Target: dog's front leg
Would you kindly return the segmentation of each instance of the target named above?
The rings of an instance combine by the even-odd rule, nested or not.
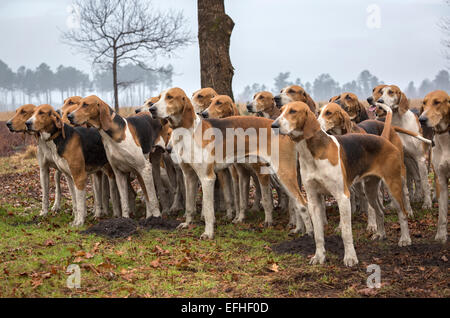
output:
[[[344,265],[351,267],[359,263],[358,261],[354,247],[353,240],[351,224],[351,206],[350,199],[342,193],[340,194],[334,194],[337,201],[340,215],[341,233],[344,245]]]
[[[204,176],[200,177],[200,181],[202,186],[203,195],[202,206],[203,213],[205,221],[205,232],[201,235],[200,239],[212,239],[214,236],[214,225],[215,221],[214,210],[214,186],[216,178],[214,172],[212,175]]]
[[[138,178],[144,193],[144,197],[146,202],[146,217],[148,218],[152,216],[155,217],[160,217],[161,213],[159,207],[158,201],[153,180],[152,167],[150,163],[146,160],[145,166],[138,174]]]
[[[439,214],[437,226],[437,233],[434,240],[444,243],[447,241],[447,234],[448,212],[448,179],[444,173],[441,173],[436,181],[438,182],[439,186],[439,192],[440,193],[436,192],[438,198],[439,204]]]
[[[196,210],[195,200],[198,187],[197,176],[193,169],[188,165],[183,163],[180,164],[183,174],[186,192],[186,196],[185,201],[186,205],[186,209],[185,213],[186,217],[185,222],[180,224],[177,228],[187,228],[192,221],[193,216]]]
[[[61,172],[57,169],[56,169],[54,174],[55,190],[55,200],[53,205],[51,209],[52,212],[55,212],[59,210],[60,209],[61,201],[61,184],[60,186],[61,180]]]
[[[310,260],[310,264],[323,264],[326,259],[324,241],[324,228],[323,221],[320,209],[322,196],[314,190],[309,188],[305,185],[307,193],[308,199],[308,210],[310,214],[312,220],[314,233],[315,245],[316,249],[315,254]]]
[[[126,218],[130,218],[129,199],[128,201],[129,196],[128,189],[128,174],[121,171],[117,169],[114,169],[114,173],[116,178],[117,186],[118,190],[119,190],[121,206],[122,210],[122,217]]]
[[[96,218],[100,218],[102,214],[102,176],[103,172],[99,171],[98,172],[93,174],[92,177],[93,182],[94,202],[94,217]]]
[[[40,179],[42,195],[42,208],[40,214],[40,216],[44,216],[48,214],[49,200],[49,167],[48,165],[44,163],[44,164],[40,165]]]

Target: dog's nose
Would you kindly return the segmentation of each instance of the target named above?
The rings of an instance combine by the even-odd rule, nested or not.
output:
[[[141,109],[139,108],[137,109],[135,109],[135,113],[137,114],[141,112]]]
[[[373,104],[373,99],[375,99],[371,96],[367,98],[367,102],[371,105]]]
[[[152,115],[152,117],[156,117],[157,113],[157,108],[154,106],[153,106],[149,108],[149,110]]]
[[[277,107],[281,107],[282,105],[281,101],[281,97],[280,95],[276,95],[274,98],[275,102]]]
[[[172,151],[172,146],[171,145],[167,145],[166,147],[166,151],[169,153],[173,152]]]
[[[426,116],[422,115],[419,117],[419,122],[423,125],[425,125],[427,122],[428,118]]]
[[[252,104],[251,103],[247,103],[246,106],[246,107],[248,111],[249,112],[253,112],[252,109]]]
[[[384,104],[384,100],[380,98],[380,99],[377,100],[377,104],[378,103]]]
[[[203,111],[201,114],[203,118],[208,118],[209,116],[209,115],[207,111]]]
[[[12,123],[10,122],[12,121],[7,121],[6,124],[7,127],[11,130]]]
[[[278,122],[279,121],[274,121],[271,126],[271,128],[280,128],[280,126]]]
[[[25,124],[28,130],[31,130],[32,126],[32,122],[30,121],[26,121]]]

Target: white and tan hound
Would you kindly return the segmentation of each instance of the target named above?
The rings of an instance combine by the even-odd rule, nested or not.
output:
[[[285,105],[282,109],[282,113],[271,126],[279,129],[281,134],[289,135],[295,143],[300,155],[302,180],[306,190],[308,199],[308,207],[313,221],[316,250],[315,256],[311,260],[311,264],[323,263],[325,259],[323,216],[325,207],[322,194],[330,194],[337,200],[340,216],[340,223],[345,252],[344,257],[344,264],[349,267],[358,263],[353,243],[351,220],[350,187],[353,183],[364,179],[369,200],[371,205],[377,204],[377,198],[379,179],[383,180],[387,185],[394,199],[399,206],[398,213],[401,231],[399,246],[411,245],[411,241],[408,228],[407,213],[405,206],[405,194],[402,190],[405,179],[405,170],[399,150],[383,137],[358,134],[349,134],[342,136],[331,136],[321,129],[320,125],[314,114],[306,104],[301,102],[295,102]],[[383,215],[377,215],[377,229],[380,234],[384,233]],[[381,136],[387,136],[385,132]]]
[[[432,148],[432,162],[435,173],[436,185],[436,194],[439,204],[439,214],[437,228],[437,233],[434,239],[445,243],[447,239],[448,207],[448,181],[450,177],[450,97],[445,91],[437,90],[426,95],[423,101],[424,110],[420,118],[420,122],[434,128],[434,145]]]
[[[148,113],[144,112],[135,116],[124,118],[115,112],[103,101],[94,94],[81,100],[78,108],[68,115],[69,120],[74,124],[80,125],[85,123],[98,129],[102,138],[108,160],[114,172],[119,191],[123,217],[129,217],[130,211],[128,196],[129,183],[128,177],[131,172],[136,176],[141,186],[146,204],[146,217],[158,217],[161,215],[155,189],[153,178],[152,167],[149,161],[149,156],[158,132],[161,128],[161,124],[159,120],[153,120]]]
[[[306,103],[312,112],[317,115],[317,109],[316,104],[309,94],[305,91],[303,87],[296,85],[291,85],[286,87],[281,90],[279,95],[275,96],[275,101],[277,106],[280,107],[286,104],[291,102],[298,101]]]
[[[393,114],[392,121],[392,125],[420,134],[422,130],[418,118],[409,108],[409,102],[404,93],[395,85],[388,85],[380,89],[381,95],[378,99],[374,99],[375,102],[379,104],[383,104],[392,109]],[[432,207],[430,187],[428,180],[428,171],[426,163],[426,151],[427,147],[419,139],[403,134],[400,137],[403,143],[405,158],[409,158],[405,161],[408,167],[413,166],[407,162],[412,159],[414,166],[417,166],[419,180],[416,178],[416,188],[415,197],[419,196],[423,197],[422,209],[428,209]],[[382,107],[378,107],[377,114],[378,116],[380,111],[383,112]]]
[[[214,238],[214,206],[213,201],[216,172],[226,168],[241,158],[255,157],[265,161],[276,173],[289,195],[296,200],[296,210],[298,218],[302,217],[309,234],[312,230],[306,207],[306,202],[299,189],[291,167],[295,166],[296,154],[294,145],[288,138],[276,137],[272,140],[272,133],[270,128],[272,121],[267,119],[250,116],[235,116],[222,119],[201,119],[195,112],[190,100],[181,88],[171,88],[161,93],[161,99],[150,108],[152,115],[157,118],[167,119],[173,130],[171,141],[173,151],[180,160],[180,165],[184,175],[186,190],[186,221],[180,225],[181,228],[186,227],[192,222],[192,215],[195,211],[196,180],[198,176],[202,186],[203,196],[203,202],[202,207],[205,220],[205,230],[200,238]],[[251,128],[261,132],[255,136],[256,142],[255,148],[249,145],[251,138],[248,136],[239,141],[243,142],[242,147],[238,147],[238,137],[234,134],[229,134],[230,130],[235,133],[237,129],[246,130]],[[271,151],[273,142],[278,142],[279,149],[277,153]],[[201,160],[193,160],[196,154],[201,154]]]

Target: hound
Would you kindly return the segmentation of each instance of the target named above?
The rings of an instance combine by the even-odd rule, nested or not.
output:
[[[343,135],[349,133],[354,133],[371,134],[381,136],[385,128],[385,123],[375,120],[366,120],[357,124],[350,119],[350,117],[342,107],[334,103],[330,103],[322,107],[318,120],[322,128],[328,133],[334,135]],[[398,149],[401,154],[402,162],[404,157],[403,150],[403,144],[397,132],[407,134],[416,138],[426,143],[431,144],[430,140],[424,138],[418,134],[392,125],[389,132],[388,140]],[[363,210],[368,212],[368,230],[372,232],[376,232],[375,211],[372,209],[368,209],[367,205],[364,205]],[[406,209],[411,217],[412,215],[412,210],[409,203],[409,199],[405,201]],[[405,188],[404,191],[407,193],[409,189]],[[378,204],[382,209],[382,203]],[[363,200],[362,204],[367,201]],[[379,208],[377,206],[371,208]]]
[[[144,197],[146,204],[146,217],[158,217],[161,215],[156,195],[153,179],[152,167],[149,161],[149,155],[155,140],[156,136],[161,129],[161,124],[159,120],[152,119],[150,115],[144,112],[132,117],[124,118],[115,112],[103,101],[94,95],[81,99],[79,107],[68,115],[68,117],[71,123],[80,125],[86,123],[98,129],[102,138],[106,153],[107,158],[114,172],[116,179],[120,196],[122,211],[122,217],[129,217],[130,211],[128,196],[128,176],[131,172],[136,175],[143,191]]]
[[[222,119],[214,119],[202,120],[195,112],[190,100],[181,88],[172,88],[162,92],[160,100],[151,107],[150,111],[155,118],[164,118],[168,120],[173,130],[171,141],[173,151],[180,160],[180,165],[184,175],[186,190],[186,221],[180,224],[180,228],[186,228],[192,221],[192,215],[195,211],[196,180],[198,176],[202,186],[203,196],[202,208],[205,221],[205,230],[201,238],[213,238],[215,221],[213,200],[216,171],[223,170],[238,160],[243,157],[247,158],[251,156],[270,164],[270,168],[274,170],[288,193],[295,200],[297,217],[302,217],[309,234],[312,228],[306,208],[306,202],[299,189],[291,167],[295,165],[296,157],[294,145],[288,138],[278,137],[272,139],[270,128],[272,121],[267,119],[247,116],[234,116]],[[252,128],[259,131],[261,136],[247,136],[239,141],[244,142],[243,147],[236,147],[237,136],[234,132],[231,137],[229,131],[235,132],[238,128],[245,130]],[[273,142],[278,142],[279,152],[272,152],[272,146]],[[256,147],[249,147],[253,138],[256,139]],[[201,154],[201,160],[192,159],[195,154]],[[213,131],[214,135],[207,135]],[[232,157],[226,157],[227,153]],[[222,134],[217,134],[218,130]]]
[[[247,104],[247,109],[249,113],[255,113],[259,116],[270,119],[275,120],[281,113],[279,109],[276,104],[273,94],[267,91],[257,92],[253,97],[253,100]],[[281,210],[285,210],[288,208],[290,216],[290,220],[289,224],[291,225],[295,224],[295,216],[292,211],[288,204],[288,196],[284,193],[279,185],[277,180],[272,180],[273,185],[277,191],[278,197],[278,205]],[[297,172],[299,179],[299,187],[301,184],[300,175],[300,171],[298,169]]]
[[[382,137],[370,135],[354,134],[349,134],[342,136],[329,136],[321,127],[314,114],[304,102],[294,102],[286,105],[282,108],[282,114],[273,122],[272,127],[279,129],[280,133],[290,136],[295,143],[300,155],[300,161],[303,183],[307,193],[309,211],[313,222],[316,253],[311,260],[312,264],[325,262],[324,233],[322,216],[325,209],[321,194],[330,194],[334,196],[338,204],[340,216],[341,231],[345,249],[344,262],[345,266],[352,266],[358,263],[353,243],[351,224],[350,186],[354,183],[364,179],[369,200],[371,205],[377,205],[377,189],[380,178],[385,182],[395,201],[399,206],[398,213],[401,231],[400,246],[405,246],[411,244],[406,216],[407,212],[405,206],[406,194],[402,191],[405,175],[405,170],[399,150],[384,138],[388,132],[383,131]],[[377,225],[379,233],[384,233],[384,224],[382,215],[377,215]]]
[[[212,99],[218,95],[218,94],[213,88],[207,87],[208,88],[203,88],[193,93],[191,100],[194,110],[197,114],[199,114],[207,109],[211,103]]]
[[[94,187],[95,205],[95,214],[98,218],[101,214],[100,191],[101,174],[95,173],[101,171],[108,163],[100,135],[95,129],[80,127],[72,127],[63,123],[58,113],[49,105],[44,104],[37,107],[32,115],[26,122],[27,129],[34,132],[39,133],[42,139],[47,145],[54,163],[58,169],[65,174],[70,184],[74,185],[73,200],[76,213],[72,226],[80,226],[84,224],[86,213],[86,184],[88,175],[93,173],[96,180]]]
[[[258,188],[263,200],[261,200],[255,196],[255,203],[252,207],[256,207],[258,202],[262,201],[262,205],[265,212],[265,225],[270,227],[273,223],[272,213],[273,211],[272,197],[270,185],[270,175],[259,173],[262,163],[253,163],[251,164],[235,164],[230,168],[230,173],[233,179],[233,186],[236,211],[236,216],[233,222],[238,223],[242,222],[245,218],[245,213],[248,203],[248,197],[250,181],[250,175],[254,178],[256,192]],[[211,103],[207,109],[200,114],[205,118],[214,118],[219,119],[234,116],[239,116],[239,111],[229,96],[223,95],[218,95],[212,99]],[[222,171],[218,171],[217,175],[220,181]],[[228,192],[224,186],[224,193]]]
[[[420,118],[420,122],[434,129],[434,145],[432,149],[432,162],[435,173],[436,185],[436,193],[439,204],[439,215],[436,235],[435,240],[445,243],[447,239],[448,207],[448,181],[450,177],[450,97],[445,91],[437,90],[426,95],[423,101],[424,110]]]
[[[37,155],[40,171],[40,179],[42,195],[42,206],[40,214],[42,216],[48,214],[49,200],[49,167],[55,168],[55,173],[54,177],[55,183],[55,200],[51,210],[53,212],[60,210],[61,200],[61,194],[60,181],[61,173],[54,163],[49,150],[46,144],[42,139],[39,134],[34,134],[37,141]],[[27,130],[25,123],[33,114],[36,108],[36,106],[32,104],[28,104],[21,106],[17,109],[15,114],[6,124],[11,132],[16,132],[33,133]],[[69,189],[73,194],[73,184],[69,184]]]
[[[358,98],[355,94],[351,93],[345,92],[330,99],[329,103],[335,103],[339,105],[346,111],[349,116],[351,121],[358,123],[369,119],[369,117],[365,107],[361,104]]]
[[[379,104],[383,104],[392,109],[393,115],[392,120],[392,124],[401,128],[417,133],[421,133],[421,126],[417,117],[414,113],[409,110],[409,103],[404,93],[395,85],[383,87],[381,91],[382,93],[376,102]],[[418,185],[423,195],[423,202],[422,209],[430,209],[432,205],[431,200],[430,187],[428,181],[428,170],[426,164],[426,149],[422,143],[417,139],[407,135],[402,134],[400,137],[403,143],[405,156],[413,160],[417,166],[420,177],[419,182],[416,182],[416,188]]]
[[[296,85],[292,85],[286,87],[281,90],[279,95],[275,96],[275,101],[277,106],[280,107],[286,104],[291,102],[298,101],[306,103],[312,112],[317,115],[317,110],[316,105],[314,101],[311,97],[301,86]]]

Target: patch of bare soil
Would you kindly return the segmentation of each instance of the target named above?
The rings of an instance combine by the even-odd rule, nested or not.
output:
[[[159,217],[151,217],[149,218],[143,219],[139,221],[139,225],[147,230],[151,229],[172,230],[176,229],[177,227],[181,222],[180,222],[176,220],[170,220],[165,218]]]
[[[81,232],[83,234],[94,234],[110,238],[122,238],[137,234],[140,228],[147,230],[153,229],[170,230],[174,230],[178,226],[180,222],[175,220],[170,220],[160,217],[151,217],[149,218],[140,220],[139,222],[129,218],[114,218],[102,220],[86,230]]]
[[[132,219],[128,218],[111,218],[99,222],[86,230],[79,233],[86,234],[94,234],[110,238],[122,238],[130,236],[137,233],[138,222]]]

